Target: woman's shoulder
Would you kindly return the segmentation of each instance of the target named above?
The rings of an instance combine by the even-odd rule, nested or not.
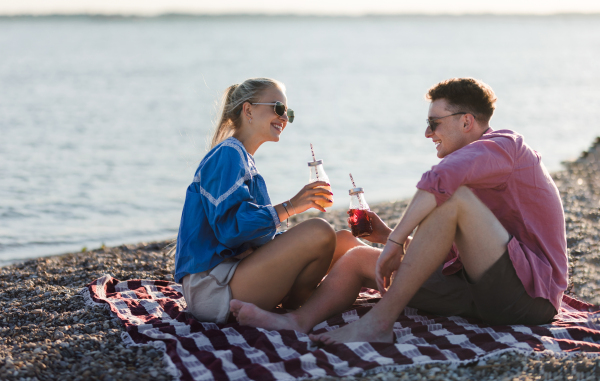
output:
[[[256,171],[253,158],[249,155],[240,141],[232,137],[230,137],[214,147],[208,152],[200,163],[196,172],[196,176],[201,172],[211,171],[210,172],[216,171],[222,174],[231,173],[231,169],[238,168],[245,174],[250,174]]]
[[[221,163],[225,160],[230,162],[247,163],[249,158],[249,155],[240,141],[232,137],[231,137],[214,146],[204,157],[199,166],[201,168],[208,164],[217,164]]]

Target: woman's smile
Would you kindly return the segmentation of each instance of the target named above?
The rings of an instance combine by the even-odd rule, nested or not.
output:
[[[284,128],[282,124],[274,123],[272,123],[271,126],[276,129],[279,133],[280,135],[283,130],[283,128]]]

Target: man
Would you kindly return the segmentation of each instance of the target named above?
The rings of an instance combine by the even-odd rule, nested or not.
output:
[[[343,311],[353,303],[361,287],[378,288],[384,296],[363,318],[339,329],[318,335],[311,335],[311,340],[325,344],[356,341],[389,342],[393,340],[393,324],[405,307],[410,306],[433,314],[474,317],[492,324],[545,324],[556,315],[567,281],[566,237],[563,212],[558,190],[542,163],[540,155],[525,144],[521,135],[509,130],[494,130],[488,125],[495,108],[496,97],[490,86],[471,78],[454,78],[434,85],[425,96],[430,102],[425,136],[435,144],[440,163],[424,174],[417,185],[418,190],[395,229],[391,230],[373,213],[374,231],[368,240],[386,244],[382,251],[368,246],[357,246],[343,256],[312,296],[300,309],[284,315],[273,314],[235,300],[231,301],[231,309],[240,323],[272,329],[293,329],[307,333],[315,325],[332,315]],[[408,236],[417,227],[414,239]]]

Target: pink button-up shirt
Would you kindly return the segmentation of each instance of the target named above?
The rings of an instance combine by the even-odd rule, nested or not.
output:
[[[503,226],[513,237],[508,244],[508,253],[518,276],[530,296],[548,299],[558,312],[563,293],[568,283],[568,261],[566,251],[566,237],[564,215],[559,193],[557,188],[541,161],[541,156],[525,143],[522,136],[510,130],[489,130],[480,139],[446,156],[428,172],[424,173],[416,188],[434,194],[438,206],[450,198],[459,186],[467,186],[493,213]],[[459,254],[454,245],[444,266],[444,274],[448,275],[462,268]]]

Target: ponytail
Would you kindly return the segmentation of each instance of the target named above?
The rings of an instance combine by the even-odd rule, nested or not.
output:
[[[230,86],[225,90],[222,101],[222,107],[220,119],[217,123],[211,142],[211,149],[215,146],[232,135],[234,131],[232,124],[235,117],[235,115],[231,115],[231,107],[227,106],[232,104],[232,96],[235,91],[239,87],[238,83]]]

